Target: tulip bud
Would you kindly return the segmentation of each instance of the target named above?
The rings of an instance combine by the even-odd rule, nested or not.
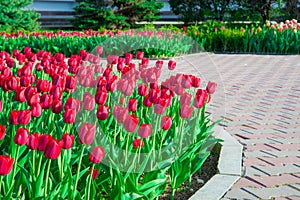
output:
[[[138,94],[141,96],[146,96],[148,93],[148,89],[147,85],[143,84],[140,84],[138,87]]]
[[[15,125],[18,124],[18,119],[20,112],[21,111],[13,110],[12,109],[9,120],[11,124]]]
[[[49,94],[43,94],[40,99],[40,103],[43,109],[48,109],[52,106],[53,100],[51,95]]]
[[[137,59],[142,59],[144,56],[144,52],[138,51],[137,54]]]
[[[96,103],[99,104],[104,105],[107,99],[108,95],[108,94],[107,92],[102,90],[98,90],[96,94],[95,99]]]
[[[87,93],[84,93],[83,99],[84,105],[85,110],[89,110],[90,111],[94,109],[95,103],[95,99],[89,92],[85,92]]]
[[[128,132],[134,132],[136,129],[138,125],[138,121],[139,121],[138,117],[137,117],[133,115],[128,115],[125,120],[124,123],[124,129]]]
[[[135,149],[141,147],[145,146],[144,145],[144,142],[142,142],[142,144],[140,139],[134,139],[133,144],[133,148]]]
[[[48,134],[43,134],[39,135],[39,136],[37,148],[39,151],[45,151],[46,148],[50,140],[52,140],[52,136]]]
[[[61,112],[63,107],[62,100],[58,99],[54,99],[52,105],[52,111],[53,113],[57,113],[57,114]]]
[[[171,59],[168,63],[168,69],[170,70],[174,70],[176,66],[176,62],[172,60]]]
[[[217,84],[215,82],[211,82],[209,81],[207,85],[206,89],[209,94],[213,94],[215,92]]]
[[[0,175],[6,175],[10,173],[12,169],[14,161],[14,158],[12,158],[9,156],[0,155]]]
[[[180,117],[184,119],[189,119],[191,116],[193,111],[193,107],[188,106],[190,105],[184,105],[186,106],[182,106],[180,109]]]
[[[97,46],[96,49],[96,54],[98,54],[98,55],[103,53],[103,47],[101,46]]]
[[[108,118],[109,112],[109,106],[99,105],[98,107],[97,114],[97,118],[100,120],[104,120]]]
[[[161,125],[160,125],[163,130],[169,130],[172,124],[172,117],[168,116],[163,116],[161,120]]]
[[[36,85],[38,93],[39,92],[48,92],[50,91],[51,83],[47,80],[42,80],[40,79],[36,81]]]
[[[37,117],[41,116],[42,112],[42,107],[40,103],[35,103],[31,105],[31,113],[32,117]]]
[[[90,162],[97,164],[101,162],[105,155],[105,149],[99,146],[95,146],[92,150],[89,158]]]
[[[150,124],[141,124],[140,128],[139,126],[138,135],[142,138],[147,138],[151,135],[152,129],[152,125]]]
[[[197,93],[194,100],[194,106],[197,108],[202,108],[205,103],[207,100],[208,95],[206,90],[199,89],[197,92]]]
[[[88,144],[88,145],[92,144],[93,140],[94,140],[96,128],[94,124],[90,124],[86,122],[84,122],[78,132],[80,142],[83,144]]]
[[[76,110],[74,109],[66,109],[63,115],[64,122],[68,124],[73,124],[75,122],[76,116]]]
[[[72,134],[64,133],[62,137],[63,145],[63,149],[69,149],[73,146],[74,142],[74,135]]]
[[[18,129],[14,138],[14,143],[18,145],[23,145],[27,143],[28,139],[29,132],[28,129],[24,128],[18,128]]]
[[[134,98],[130,98],[128,103],[128,107],[129,111],[134,112],[136,112],[137,108],[137,100]]]
[[[48,144],[44,152],[44,154],[46,158],[54,160],[54,159],[58,158],[59,154],[60,155],[62,148],[62,144],[56,140],[55,139],[51,139]]]
[[[20,111],[18,118],[18,123],[22,125],[26,125],[30,122],[31,118],[31,111],[29,110],[24,110]]]
[[[0,140],[2,140],[4,138],[6,130],[6,126],[5,125],[1,125],[0,123]]]
[[[39,134],[37,133],[33,133],[35,134],[30,134],[28,137],[27,143],[26,144],[27,148],[32,150],[36,150],[38,146]]]

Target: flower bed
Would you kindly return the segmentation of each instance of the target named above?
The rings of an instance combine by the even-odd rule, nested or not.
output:
[[[213,126],[218,122],[212,123],[205,112],[205,108],[216,88],[216,84],[210,81],[204,90],[200,88],[200,79],[192,75],[180,74],[173,75],[161,82],[158,81],[164,65],[163,60],[158,60],[154,66],[149,66],[149,59],[144,57],[144,52],[137,52],[138,63],[133,62],[134,55],[128,53],[123,57],[108,54],[105,64],[101,65],[103,48],[98,45],[93,56],[82,49],[78,55],[72,55],[67,59],[63,53],[52,54],[43,50],[34,53],[27,46],[23,52],[14,49],[12,56],[6,52],[0,52],[0,85],[1,89],[0,122],[1,155],[0,160],[0,190],[1,198],[50,199],[153,199],[161,195],[169,184],[174,195],[177,188],[186,181],[190,182],[192,175],[198,172],[218,140],[211,135]],[[171,74],[177,62],[170,60],[167,64]]]
[[[53,54],[58,53],[63,53],[67,58],[74,54],[78,53],[80,49],[84,49],[90,53],[97,45],[101,45],[105,47],[105,53],[110,54],[115,54],[120,55],[129,52],[136,54],[138,50],[143,50],[143,51],[147,57],[171,57],[177,55],[190,53],[194,43],[192,38],[175,32],[169,31],[166,32],[146,30],[142,31],[136,30],[120,31],[118,30],[113,32],[109,30],[97,31],[87,30],[83,32],[68,32],[60,31],[55,33],[53,32],[33,32],[25,33],[21,31],[9,34],[4,32],[0,33],[0,50],[12,53],[14,49],[18,49],[22,50],[26,46],[31,47],[33,52],[36,52],[42,49]]]

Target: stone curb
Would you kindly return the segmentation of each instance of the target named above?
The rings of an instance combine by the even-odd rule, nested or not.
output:
[[[219,173],[215,175],[200,189],[191,197],[190,196],[189,200],[216,200],[221,199],[224,195],[241,176],[242,170],[242,156],[243,146],[225,130],[219,126],[214,129],[214,136],[223,140],[221,143],[221,148],[219,160],[218,165],[218,169]]]

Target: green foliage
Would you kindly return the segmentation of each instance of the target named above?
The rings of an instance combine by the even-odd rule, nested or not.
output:
[[[0,9],[0,30],[10,31],[21,30],[19,29],[31,30],[35,30],[39,28],[39,24],[36,20],[41,16],[33,10],[26,9],[26,6],[30,5],[34,1],[30,0],[1,0]]]
[[[160,10],[163,6],[163,3],[157,2],[154,0],[118,0],[114,1],[96,0],[77,0],[79,6],[75,7],[76,15],[74,20],[72,20],[74,27],[81,29],[97,29],[103,27],[112,29],[121,28],[135,27],[137,26],[135,22],[147,21],[150,22],[159,19]]]

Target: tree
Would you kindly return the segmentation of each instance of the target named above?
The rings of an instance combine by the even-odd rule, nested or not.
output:
[[[169,2],[171,6],[172,11],[176,14],[180,16],[185,23],[190,22],[201,21],[209,19],[218,20],[222,21],[226,15],[227,12],[234,0],[170,0]]]
[[[0,30],[12,31],[20,29],[31,30],[35,30],[39,28],[39,24],[37,21],[40,16],[41,15],[33,10],[25,9],[28,5],[32,4],[32,0],[1,0],[0,9]]]
[[[286,12],[288,16],[289,19],[296,19],[300,20],[299,10],[298,5],[299,1],[297,0],[286,0]]]
[[[163,3],[157,2],[154,0],[118,0],[114,1],[102,0],[76,0],[80,5],[74,8],[76,12],[75,19],[72,21],[74,26],[83,29],[90,29],[88,28],[97,29],[103,27],[112,29],[119,28],[136,27],[136,22],[146,21],[150,22],[159,19],[160,10],[163,6]]]

